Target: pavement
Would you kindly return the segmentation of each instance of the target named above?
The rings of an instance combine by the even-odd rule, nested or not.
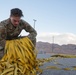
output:
[[[44,70],[42,74],[40,75],[76,75],[76,71],[67,71],[61,70],[57,70],[47,69],[49,70]]]
[[[39,75],[76,75],[76,58],[59,58],[57,59],[49,62],[45,62],[41,67],[40,65],[40,69],[43,69],[42,74]],[[47,69],[47,67],[48,67],[48,68]],[[58,70],[58,68],[59,68],[59,69]]]

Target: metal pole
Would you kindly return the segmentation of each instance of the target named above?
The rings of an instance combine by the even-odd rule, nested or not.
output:
[[[54,35],[52,38],[52,53],[54,49]]]
[[[38,20],[33,19],[34,23],[34,30],[35,28],[35,22]]]

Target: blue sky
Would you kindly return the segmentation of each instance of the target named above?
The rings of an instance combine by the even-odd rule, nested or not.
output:
[[[17,7],[21,9],[22,9],[24,15],[23,19],[27,21],[28,22],[33,26],[34,22],[33,19],[36,19],[37,20],[35,24],[35,28],[39,33],[42,32],[52,32],[65,33],[69,32],[70,33],[75,33],[76,35],[76,0],[1,0],[0,3],[0,14],[1,18],[0,16],[0,21],[9,17],[10,11],[10,9]]]
[[[27,21],[27,22],[31,24],[31,26],[34,26],[34,23],[33,19],[34,19],[38,20],[35,22],[35,29],[37,30],[38,34],[43,33],[47,33],[45,34],[50,33],[62,33],[60,34],[72,33],[76,35],[76,0],[1,0],[0,3],[0,21],[8,18],[10,14],[10,9],[14,8],[18,8],[22,9],[24,15],[23,19]]]

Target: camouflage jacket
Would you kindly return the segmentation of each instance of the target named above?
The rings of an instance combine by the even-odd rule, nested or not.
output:
[[[36,37],[37,33],[35,29],[28,23],[25,21],[21,19],[19,25],[16,27],[13,26],[9,18],[3,21],[1,21],[0,26],[1,27],[5,29],[5,34],[3,33],[2,35],[2,32],[0,38],[3,38],[1,36],[5,37],[6,35],[6,39],[12,39],[17,38],[23,29],[27,32],[29,32],[29,34],[27,36],[32,40]]]

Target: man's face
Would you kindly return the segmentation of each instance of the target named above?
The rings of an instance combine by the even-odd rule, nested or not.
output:
[[[19,26],[20,18],[21,17],[12,16],[9,18],[11,19],[11,23],[16,27],[18,24]]]

